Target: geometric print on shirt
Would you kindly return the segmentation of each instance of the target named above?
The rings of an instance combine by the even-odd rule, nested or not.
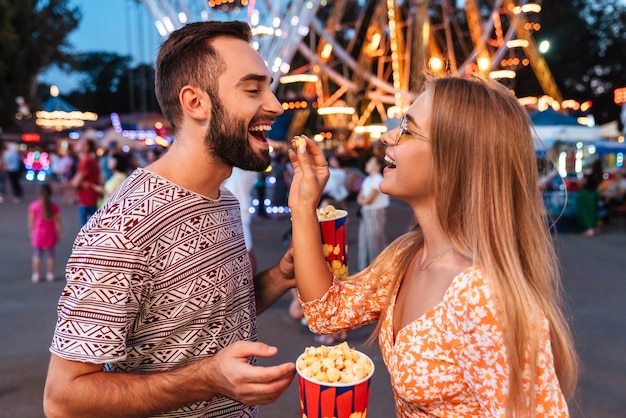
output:
[[[138,169],[121,186],[78,234],[66,270],[67,283],[59,301],[58,320],[50,351],[64,359],[103,364],[106,371],[160,371],[213,355],[221,349],[239,340],[257,340],[255,301],[251,267],[245,246],[238,200],[225,189],[221,189],[219,199],[212,200],[184,189],[146,170]],[[255,417],[258,408],[245,406],[224,397],[216,397],[208,401],[199,402],[160,416],[183,417]]]

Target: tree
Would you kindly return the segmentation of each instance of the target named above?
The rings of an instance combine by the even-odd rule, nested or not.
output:
[[[80,110],[91,111],[101,115],[105,115],[115,112],[119,113],[144,112],[158,112],[159,109],[154,92],[154,70],[151,65],[141,64],[135,68],[130,67],[132,57],[108,52],[92,52],[76,55],[74,71],[83,74],[80,88],[63,97]]]
[[[72,62],[72,57],[67,51],[72,47],[67,41],[68,35],[77,28],[82,15],[78,7],[70,5],[71,0],[0,0],[0,127],[7,127],[13,124],[16,111],[16,97],[23,96],[31,108],[38,106],[37,89],[37,76],[53,63],[63,68]]]
[[[534,37],[538,40],[546,39],[550,41],[550,49],[545,56],[546,60],[563,96],[580,101],[592,100],[593,104],[592,111],[597,123],[601,124],[616,119],[620,111],[619,107],[613,103],[613,89],[626,86],[626,5],[612,0],[562,0],[542,2],[542,10],[540,15],[541,29]],[[518,73],[518,83],[516,90],[520,96],[542,94],[529,69]]]

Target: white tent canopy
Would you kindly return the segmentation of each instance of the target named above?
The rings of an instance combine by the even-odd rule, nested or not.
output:
[[[607,123],[600,126],[600,137],[605,138],[617,138],[620,136],[624,136],[624,134],[618,130],[618,123],[617,121],[613,121]]]
[[[533,135],[536,148],[539,150],[550,148],[557,140],[564,143],[575,143],[582,142],[593,143],[601,138],[599,127],[591,127],[579,124],[575,118],[571,116],[560,114],[550,109],[543,112],[535,112],[529,115],[533,124]]]

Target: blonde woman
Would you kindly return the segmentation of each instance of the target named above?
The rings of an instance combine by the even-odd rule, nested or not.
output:
[[[430,80],[402,119],[399,127],[383,135],[387,165],[379,190],[409,203],[418,222],[416,228],[395,240],[363,271],[342,281],[332,276],[324,263],[315,208],[328,174],[323,154],[310,139],[290,154],[295,170],[289,201],[293,225],[294,260],[299,293],[308,325],[315,332],[335,333],[376,321],[379,342],[395,395],[397,416],[487,417],[569,416],[566,400],[573,393],[577,376],[577,359],[568,325],[562,311],[558,265],[537,185],[537,170],[529,119],[512,94],[505,87],[485,80],[449,77]]]

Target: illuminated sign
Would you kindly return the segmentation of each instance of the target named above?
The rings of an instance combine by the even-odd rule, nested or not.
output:
[[[31,143],[36,142],[40,142],[40,135],[36,133],[25,133],[21,135],[21,137],[23,142],[27,142]]]
[[[621,104],[626,103],[626,87],[622,87],[624,88],[615,89],[614,92],[614,102],[617,104]]]

